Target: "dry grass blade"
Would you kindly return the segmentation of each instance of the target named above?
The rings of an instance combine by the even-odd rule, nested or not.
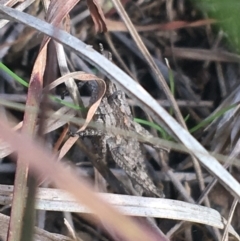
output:
[[[203,26],[209,24],[216,23],[216,20],[212,19],[203,19],[205,20],[201,20],[194,22],[191,23],[183,21],[175,21],[164,24],[154,24],[141,26],[137,26],[135,25],[136,30],[139,32],[155,31],[160,30],[165,30],[167,31],[179,29],[192,27],[196,27]],[[128,30],[125,24],[122,22],[110,19],[106,19],[107,27],[108,27],[108,31],[119,31],[128,32]]]
[[[55,130],[63,126],[69,122],[69,119],[62,119],[58,117],[66,115],[70,118],[71,118],[75,117],[76,113],[74,109],[69,109],[71,108],[65,106],[63,107],[53,113],[52,112],[46,120],[46,126],[44,132],[44,134],[46,134]],[[13,152],[7,143],[6,143],[1,140],[0,141],[0,158],[3,158],[7,156]],[[22,127],[22,123],[21,121],[18,125],[13,128],[14,131],[20,130]]]
[[[46,17],[47,21],[55,26],[59,26],[63,21],[64,17],[65,18],[66,26],[69,19],[69,15],[68,15],[71,10],[79,1],[80,0],[74,0],[68,1],[68,2],[67,6],[63,1],[56,0],[52,0],[54,1],[50,1],[49,7],[47,3],[45,4],[47,9],[46,10],[47,12]],[[65,84],[73,100],[75,105],[77,105],[82,106],[83,104],[77,86],[75,82],[72,78],[70,78],[65,81]],[[66,61],[64,50],[62,45],[58,43],[55,43],[59,67],[62,75],[69,73]],[[80,117],[84,117],[81,111],[77,110],[77,112]],[[64,26],[66,30],[68,28],[65,26]]]
[[[101,218],[108,226],[113,228],[120,236],[126,240],[167,240],[166,237],[161,237],[155,233],[151,233],[147,228],[136,224],[128,218],[123,216],[118,212],[107,204],[94,193],[90,189],[89,185],[83,180],[79,179],[73,169],[66,169],[64,165],[56,161],[55,157],[48,152],[48,150],[43,148],[25,134],[19,134],[12,132],[10,128],[2,121],[0,123],[0,137],[10,144],[12,149],[16,151],[22,158],[20,163],[30,163],[32,170],[41,175],[45,175],[52,181],[53,181],[58,188],[68,191],[76,200],[84,205]]]
[[[99,194],[98,196],[127,215],[132,216],[152,217],[179,220],[209,225],[220,229],[224,229],[226,224],[228,223],[216,210],[195,204],[190,204],[185,202],[167,199],[149,198],[123,195],[109,194]],[[92,213],[89,209],[82,205],[77,203],[76,200],[64,191],[50,188],[39,188],[37,196],[37,204],[36,208],[42,210],[64,211],[80,213]],[[6,203],[10,201],[13,187],[12,186],[0,185],[0,203]],[[240,238],[230,224],[227,231],[233,235],[240,241]]]
[[[8,234],[8,241],[15,241],[20,240],[21,236],[21,230],[22,226],[18,224],[22,223],[25,205],[25,199],[28,174],[28,164],[26,163],[20,165],[23,156],[19,155],[14,184],[15,185],[13,202],[11,211],[10,224]],[[40,52],[34,65],[30,81],[29,86],[26,104],[27,107],[32,107],[39,108],[43,83],[43,77],[45,69],[47,50],[47,44],[42,47]],[[30,112],[26,111],[24,114],[24,118],[22,127],[22,131],[31,135],[35,136],[37,117],[37,112]]]
[[[141,52],[152,71],[156,76],[158,80],[156,83],[159,87],[159,88],[163,90],[167,98],[171,104],[174,111],[177,119],[182,126],[186,128],[185,122],[173,96],[162,74],[158,68],[152,57],[144,44],[135,28],[122,5],[120,0],[112,0],[113,3],[119,14],[123,20],[136,44]]]
[[[58,0],[52,0],[50,3],[47,14],[47,21],[51,23],[55,26],[58,26],[61,22],[62,20],[71,10],[79,1],[79,0],[69,0],[67,5],[64,1]],[[89,9],[90,12],[95,25],[96,32],[103,32],[107,31],[104,14],[103,14],[101,9],[97,2],[96,2],[92,0],[88,0],[87,2]]]
[[[24,10],[28,7],[34,2],[36,1],[34,0],[25,0],[25,1],[18,5],[15,9],[20,10],[18,11],[22,11]],[[3,28],[9,21],[7,20],[0,20],[0,28]]]
[[[62,147],[59,152],[59,159],[62,159],[67,153],[76,142],[78,140],[79,136],[75,136],[73,137],[69,137],[67,141],[66,141]]]
[[[224,232],[222,239],[222,241],[227,241],[228,239],[228,231],[230,227],[231,222],[233,217],[233,215],[235,211],[235,209],[238,203],[238,199],[236,197],[233,202],[232,206],[230,210],[229,216],[227,222]]]
[[[72,118],[76,115],[76,113],[74,109],[70,109],[69,107],[64,106],[62,107],[53,113],[49,117],[46,121],[46,126],[44,134],[45,132],[45,134],[55,130],[63,126],[68,123],[68,120],[64,120],[60,118],[58,118],[59,116],[63,115],[62,116],[66,115]],[[58,117],[55,118],[54,119],[55,114]]]
[[[35,228],[35,230],[34,241],[72,241],[71,239],[62,235],[58,234],[53,234],[41,229],[37,228]],[[7,239],[7,232],[9,225],[9,217],[0,213],[0,221],[1,225],[0,234],[0,238],[2,241],[6,241]]]
[[[7,156],[12,153],[12,151],[8,144],[1,140],[0,141],[0,158],[3,158]]]
[[[199,108],[213,108],[214,104],[213,101],[201,101],[195,102],[197,101],[183,100],[177,99],[177,102],[178,106],[184,108],[184,107]],[[4,99],[4,100],[17,102],[21,103],[26,101],[26,95],[24,94],[0,94],[0,99]],[[166,107],[170,107],[170,104],[168,100],[157,99],[158,102],[161,106]],[[128,103],[132,106],[136,106],[136,102],[130,99],[127,99]],[[82,99],[84,103],[89,102],[89,97],[85,97],[85,95]],[[66,102],[67,101],[71,101],[70,97],[65,97]]]
[[[109,132],[113,134],[122,136],[126,138],[134,138],[140,142],[163,149],[169,150],[173,150],[181,152],[188,154],[192,152],[182,144],[169,141],[160,138],[154,137],[147,137],[140,135],[133,131],[127,131],[120,128],[112,127],[107,127],[101,123],[90,122],[89,127],[93,128],[97,128],[104,132]],[[69,122],[73,123],[76,125],[82,125],[86,122],[84,119],[73,117],[73,113],[70,114],[66,111],[70,110],[66,107],[62,107],[63,111],[56,112],[52,113],[52,112],[48,113],[50,126],[56,121],[56,122],[60,121],[59,127],[60,126]],[[0,104],[9,108],[17,109],[22,111],[25,110],[25,106],[21,104],[18,104],[7,101],[0,100]],[[210,154],[221,162],[229,165],[229,156],[224,155],[215,153],[210,153]],[[240,159],[234,157],[230,159],[232,164],[239,168]],[[200,152],[199,154],[205,155],[207,158],[209,155],[209,153],[204,153]],[[29,108],[29,111],[38,112],[33,108]],[[54,127],[52,127],[47,130],[48,131],[54,130]],[[185,180],[186,181],[190,181],[189,179]],[[226,168],[226,166],[223,167]],[[194,153],[197,154],[199,153]]]
[[[78,87],[76,83],[73,78],[69,78],[65,80],[65,84],[70,95],[72,99],[74,104],[77,106],[84,106],[79,92]],[[55,44],[57,56],[59,67],[62,76],[63,76],[71,72],[68,70],[67,62],[63,46],[60,44],[56,42],[55,43]],[[77,113],[79,117],[84,117],[83,112],[82,114],[81,110],[77,110]]]
[[[207,61],[210,61],[227,62],[239,63],[240,59],[240,56],[236,54],[230,53],[225,51],[213,50],[198,49],[182,48],[172,47],[174,48],[166,48],[164,54],[167,56],[171,56],[173,53],[176,58],[178,58],[189,59]]]
[[[1,5],[2,4],[6,6],[11,7],[17,3],[20,2],[22,2],[22,0],[3,0],[5,1],[1,1]]]

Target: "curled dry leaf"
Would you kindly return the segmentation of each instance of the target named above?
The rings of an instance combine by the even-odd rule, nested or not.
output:
[[[58,153],[58,160],[61,160],[67,153],[75,143],[78,140],[79,136],[72,136],[74,137],[69,137],[62,147],[61,148],[59,152]]]
[[[92,74],[88,74],[84,72],[78,71],[80,72],[74,72],[67,74],[52,82],[50,85],[45,87],[45,89],[50,90],[54,88],[60,84],[65,82],[68,78],[73,78],[80,81],[96,81],[98,85],[98,90],[96,98],[95,96],[94,99],[96,100],[90,107],[87,114],[85,123],[84,124],[80,129],[79,131],[83,131],[87,126],[88,124],[92,119],[99,105],[104,94],[105,94],[106,86],[104,81],[96,76]]]
[[[87,4],[92,18],[95,25],[95,28],[96,32],[106,32],[107,30],[106,21],[105,17],[101,8],[96,0],[87,0]]]

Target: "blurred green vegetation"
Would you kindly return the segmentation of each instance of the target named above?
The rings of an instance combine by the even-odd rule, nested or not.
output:
[[[239,20],[240,12],[240,1],[238,0],[192,0],[197,8],[207,14],[208,17],[211,18],[218,20],[218,22],[217,26],[219,26],[224,32],[228,37],[229,43],[234,47],[235,47],[238,52],[240,51],[240,18]]]

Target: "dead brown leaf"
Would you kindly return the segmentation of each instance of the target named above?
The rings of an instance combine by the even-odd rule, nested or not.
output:
[[[66,17],[71,10],[79,1],[80,0],[68,0],[67,5],[65,1],[59,0],[53,0],[51,1],[47,11],[46,17],[46,21],[53,25],[53,26],[57,27],[61,24],[62,20]],[[42,46],[49,42],[50,38],[48,36],[44,36],[44,38],[42,42]]]
[[[28,170],[29,168],[27,163],[24,165],[19,165],[23,157],[24,156],[19,155],[17,165],[14,186],[14,197],[12,203],[11,215],[10,220],[8,236],[8,240],[19,240],[17,239],[21,234],[21,225],[18,223],[22,223],[25,205],[25,201],[27,189]],[[26,107],[35,107],[37,110],[40,106],[41,97],[43,85],[43,78],[45,70],[46,65],[47,51],[48,42],[45,43],[40,50],[34,65],[31,76],[29,85],[26,103]],[[38,116],[38,112],[25,111],[23,120],[22,131],[26,133],[31,136],[35,136],[36,131],[36,127]]]
[[[87,0],[87,4],[92,18],[95,25],[95,31],[98,32],[106,32],[107,30],[106,20],[103,12],[101,8],[96,0]]]
[[[68,0],[66,5],[66,1],[58,0],[51,0],[46,16],[46,20],[50,23],[54,25],[55,27],[59,26],[62,21],[69,13],[72,9],[79,1],[80,0]]]
[[[58,154],[58,160],[62,159],[68,152],[76,142],[78,140],[79,136],[75,135],[77,136],[69,137],[67,140],[61,148]]]

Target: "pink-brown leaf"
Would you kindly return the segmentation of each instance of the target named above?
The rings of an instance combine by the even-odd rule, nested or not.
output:
[[[88,7],[92,18],[95,26],[95,31],[98,32],[106,32],[107,30],[106,22],[104,14],[101,8],[97,2],[96,0],[87,0]]]

